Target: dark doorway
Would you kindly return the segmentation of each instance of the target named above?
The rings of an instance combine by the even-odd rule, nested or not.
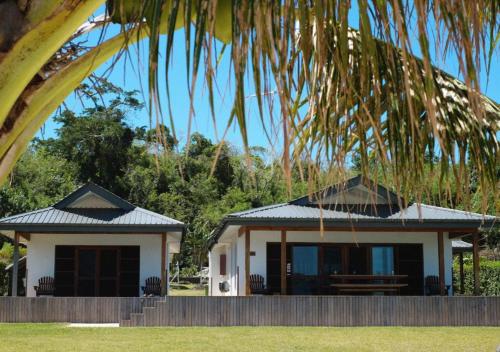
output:
[[[138,246],[101,246],[97,247],[85,246],[56,246],[55,275],[56,296],[75,296],[90,297],[99,296],[103,297],[126,296],[139,296],[139,255],[140,251]]]

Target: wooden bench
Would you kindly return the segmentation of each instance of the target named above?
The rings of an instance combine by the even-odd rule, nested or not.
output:
[[[41,277],[38,281],[38,286],[34,286],[34,290],[36,291],[36,296],[53,296],[55,291],[54,277],[45,276]]]

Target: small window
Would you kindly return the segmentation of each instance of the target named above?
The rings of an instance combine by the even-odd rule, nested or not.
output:
[[[221,276],[225,276],[226,274],[226,254],[221,254],[220,257],[220,274]]]

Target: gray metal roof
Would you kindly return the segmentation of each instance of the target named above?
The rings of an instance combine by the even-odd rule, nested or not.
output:
[[[414,220],[423,222],[433,220],[482,221],[495,220],[494,216],[484,216],[480,214],[445,208],[421,204],[413,204],[402,210],[396,205],[389,206],[385,205],[373,205],[339,206],[326,207],[321,208],[317,206],[303,206],[287,203],[258,208],[231,214],[227,218],[262,219],[314,219],[319,220],[336,219],[360,221],[365,220],[387,220],[410,221]]]
[[[472,249],[473,245],[470,243],[466,242],[462,240],[452,240],[452,248],[455,249]]]
[[[386,189],[358,176],[349,180],[342,186],[338,185],[332,186],[310,197],[306,196],[289,202],[267,206],[229,214],[223,220],[213,232],[210,246],[214,245],[225,230],[229,225],[242,226],[281,226],[290,228],[311,227],[319,227],[322,221],[324,227],[333,228],[350,228],[360,230],[364,228],[401,229],[401,231],[417,229],[433,231],[439,230],[459,233],[498,225],[498,218],[492,216],[423,204],[414,203],[404,207],[405,201]],[[324,204],[319,207],[317,200],[322,198],[318,195],[330,195],[344,191],[348,192],[353,189],[366,184],[380,196],[384,198],[384,203],[374,204]]]
[[[136,231],[153,232],[165,230],[182,231],[184,227],[183,223],[163,215],[135,206],[97,185],[89,183],[74,192],[53,206],[0,219],[0,230],[13,230],[31,232],[40,231],[97,232],[101,231],[112,232],[132,232]],[[101,207],[85,208],[71,206],[86,194],[92,194],[109,203],[109,207]]]

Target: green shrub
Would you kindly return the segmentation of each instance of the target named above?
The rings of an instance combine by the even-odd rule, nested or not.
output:
[[[8,276],[6,271],[5,270],[6,265],[4,262],[0,261],[0,296],[3,296],[7,294],[8,290]]]
[[[480,264],[480,295],[487,296],[500,296],[500,261],[494,261],[481,259]],[[464,295],[474,295],[474,285],[473,268],[472,263],[464,260]],[[455,262],[453,267],[454,285],[454,292],[460,292],[460,274],[458,262]]]

